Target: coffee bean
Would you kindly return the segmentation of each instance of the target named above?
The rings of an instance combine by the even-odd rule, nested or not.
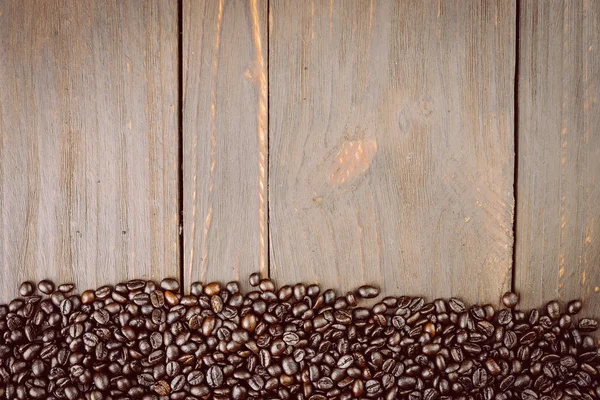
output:
[[[589,318],[583,318],[579,320],[578,325],[579,330],[583,332],[592,332],[597,330],[598,328],[598,323],[596,320]]]
[[[354,362],[354,357],[351,355],[344,355],[338,360],[337,365],[339,368],[346,369],[352,366]]]
[[[207,296],[211,296],[218,295],[221,291],[221,287],[219,283],[215,282],[211,283],[210,283],[204,287],[204,292]]]
[[[414,388],[417,382],[417,381],[414,377],[408,376],[402,376],[397,380],[397,384],[400,389],[404,389],[405,390]]]
[[[103,325],[107,324],[109,321],[110,317],[109,313],[105,310],[104,309],[100,309],[93,312],[92,316],[98,324]]]
[[[174,293],[170,291],[165,291],[164,294],[164,298],[166,303],[171,306],[175,306],[179,304],[179,300],[178,296]]]
[[[165,296],[163,292],[159,290],[154,290],[154,291],[150,293],[150,301],[153,306],[153,307],[160,308],[164,306],[165,302]]]
[[[502,301],[505,306],[509,308],[514,308],[518,303],[518,296],[514,293],[510,292],[506,292],[502,297]]]
[[[276,289],[274,283],[269,279],[264,279],[260,281],[259,285],[259,289],[264,292],[275,292]]]
[[[160,282],[160,286],[163,290],[168,291],[175,292],[179,291],[179,282],[176,280],[172,278],[165,278]]]
[[[65,283],[58,286],[58,290],[64,293],[68,293],[72,291],[75,287],[75,285],[71,283]]]
[[[241,322],[242,328],[243,328],[249,331],[253,331],[256,327],[258,321],[255,315],[251,313],[248,313],[243,317]]]
[[[206,379],[207,382],[210,387],[215,388],[220,386],[223,384],[224,378],[223,372],[220,366],[216,365],[214,365],[209,368],[207,372]]]
[[[502,370],[496,361],[492,358],[488,358],[485,363],[485,366],[489,373],[494,376],[502,374]]]
[[[87,290],[82,293],[81,298],[82,304],[90,304],[94,302],[95,298],[95,296],[94,291],[90,290]]]
[[[582,304],[581,300],[573,300],[568,303],[567,308],[568,313],[573,315],[578,313],[580,312],[582,308]]]
[[[201,371],[195,370],[190,372],[187,376],[187,381],[190,385],[194,386],[198,385],[202,383],[204,379],[204,375]]]
[[[194,296],[201,296],[203,293],[203,286],[201,282],[193,282],[190,286],[190,294]]]
[[[32,282],[23,282],[19,288],[19,292],[20,296],[26,297],[30,296],[35,292],[35,288]]]
[[[363,298],[373,298],[378,296],[379,294],[379,289],[375,287],[367,285],[362,285],[364,286],[359,287],[357,291],[358,295]]]
[[[101,299],[105,299],[110,296],[112,290],[111,289],[109,286],[103,286],[95,290],[94,294],[96,298]]]
[[[171,392],[171,388],[168,382],[164,380],[160,380],[158,381],[152,385],[152,390],[157,394],[160,396],[167,396]]]
[[[284,357],[282,361],[282,367],[284,372],[288,375],[293,375],[298,372],[298,367],[299,369],[298,363],[291,357]]]
[[[556,301],[552,301],[548,303],[546,307],[548,316],[553,320],[558,320],[560,317],[560,307],[558,302]]]
[[[109,379],[107,375],[103,373],[95,373],[94,376],[93,381],[95,386],[100,390],[106,390],[109,386]]]
[[[52,282],[48,280],[43,280],[38,283],[38,290],[44,294],[50,295],[53,292],[55,287],[53,282]]]
[[[448,302],[450,309],[454,312],[458,314],[463,313],[466,309],[466,307],[463,301],[459,299],[455,298],[451,298]]]

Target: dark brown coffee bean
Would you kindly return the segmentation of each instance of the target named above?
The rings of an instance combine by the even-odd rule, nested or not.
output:
[[[276,288],[273,282],[269,279],[264,279],[260,281],[259,285],[259,289],[264,292],[275,292]]]
[[[107,286],[103,286],[95,290],[94,294],[96,298],[101,299],[105,299],[109,297],[111,293],[111,287]]]
[[[553,301],[548,303],[546,307],[548,316],[553,320],[558,320],[560,317],[560,307],[558,302],[557,301]]]
[[[35,286],[30,282],[23,282],[19,288],[19,292],[20,296],[27,297],[32,295],[35,291]]]
[[[598,323],[596,320],[589,318],[583,318],[579,320],[578,325],[579,330],[583,332],[592,332],[597,330],[598,328]]]
[[[582,308],[582,304],[581,300],[573,300],[568,303],[567,308],[568,313],[573,315],[578,313],[580,312]]]
[[[298,367],[299,369],[298,363],[291,357],[284,357],[282,361],[282,367],[285,374],[289,375],[293,375],[298,372]]]
[[[95,386],[100,390],[106,390],[109,386],[109,379],[107,375],[103,373],[96,373],[94,376],[93,381]]]
[[[197,370],[195,370],[190,372],[187,376],[187,381],[190,385],[194,386],[198,385],[202,383],[204,379],[204,375],[201,371]]]
[[[203,285],[199,282],[193,282],[190,286],[190,294],[195,296],[199,296],[203,294]]]
[[[357,291],[357,293],[360,297],[365,298],[373,298],[378,296],[379,294],[379,289],[373,286],[366,285],[360,286]]]
[[[498,323],[501,325],[507,325],[511,323],[513,319],[513,316],[511,311],[507,309],[503,309],[498,312]]]
[[[165,278],[160,282],[160,286],[163,290],[168,291],[175,292],[179,291],[180,286],[178,281],[172,278]]]
[[[514,308],[518,303],[518,298],[517,294],[510,292],[506,292],[502,297],[502,301],[505,306],[509,308]]]
[[[151,292],[149,296],[150,296],[150,301],[153,306],[157,308],[160,308],[164,306],[165,302],[165,297],[163,292],[159,290],[154,290],[156,291]]]
[[[500,381],[500,383],[499,387],[500,391],[504,392],[511,388],[514,383],[515,379],[516,378],[512,375],[508,375]]]
[[[502,371],[500,367],[496,361],[492,358],[488,358],[485,363],[485,366],[491,375],[495,376],[499,375],[503,372]]]
[[[71,283],[65,283],[58,286],[58,290],[64,293],[68,293],[72,291],[75,287],[75,285]]]
[[[43,280],[38,283],[38,290],[44,294],[48,295],[52,293],[53,292],[55,287],[53,282],[52,282],[48,280]]]
[[[104,309],[95,310],[92,316],[96,322],[100,325],[104,325],[108,323],[110,318],[110,317],[109,313],[105,310]]]
[[[408,376],[402,376],[397,380],[397,384],[399,388],[405,390],[414,388],[417,382],[416,378]]]
[[[223,384],[224,378],[223,372],[220,366],[216,365],[212,365],[208,370],[206,376],[206,380],[209,386],[213,388],[219,387]]]
[[[152,385],[152,390],[157,394],[160,396],[166,396],[170,394],[171,390],[171,388],[168,382],[164,380],[159,380]]]
[[[343,356],[337,361],[337,365],[339,368],[346,369],[350,367],[354,364],[354,358],[353,356],[348,354]]]
[[[459,299],[455,298],[451,298],[448,302],[450,309],[454,312],[458,314],[465,312],[466,308],[466,307],[463,301]]]

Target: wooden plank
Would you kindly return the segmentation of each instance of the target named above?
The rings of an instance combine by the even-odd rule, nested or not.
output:
[[[241,279],[246,287],[248,274],[259,270],[266,275],[267,269],[266,177],[267,169],[267,126],[268,122],[266,0],[237,1],[233,2],[183,0],[184,25],[183,34],[184,115],[183,119],[184,149],[184,271],[186,282]]]
[[[57,1],[5,0],[0,3],[0,166],[0,303],[16,295],[20,281],[51,278],[61,282],[74,281],[80,290],[129,278],[156,278],[178,275],[178,150],[177,84],[177,1]]]
[[[555,2],[523,1],[520,14],[519,79],[517,223],[516,228],[516,287],[521,293],[524,306],[538,306],[550,299],[559,298],[566,301],[578,297],[588,301],[583,311],[600,317],[600,151],[600,47],[600,3],[595,1],[559,1]]]
[[[270,187],[271,273],[279,282],[316,281],[330,287],[349,289],[365,282],[377,283],[387,292],[439,296],[460,295],[471,301],[498,302],[501,293],[510,288],[512,244],[513,178],[513,112],[515,5],[512,1],[399,2],[390,0],[377,2],[357,1],[271,2],[270,69]]]

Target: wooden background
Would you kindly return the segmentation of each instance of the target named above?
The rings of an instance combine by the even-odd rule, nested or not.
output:
[[[47,278],[75,282],[81,290],[130,278],[179,277],[183,282],[242,279],[255,270],[282,283],[317,282],[343,291],[367,282],[381,286],[386,293],[437,296],[459,295],[469,301],[498,303],[500,295],[511,288],[522,294],[523,306],[540,306],[544,300],[584,297],[587,314],[600,314],[600,2],[511,0],[445,1],[137,0],[133,1],[31,0],[0,0],[0,302],[14,297],[21,280]]]

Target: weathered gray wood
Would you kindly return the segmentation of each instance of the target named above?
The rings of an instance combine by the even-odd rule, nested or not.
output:
[[[519,65],[518,170],[516,244],[516,287],[522,298],[522,306],[538,306],[549,299],[558,298],[566,301],[579,296],[585,300],[584,312],[600,316],[600,34],[600,1],[521,1]]]
[[[237,279],[246,282],[249,274],[258,270],[267,275],[267,200],[266,193],[268,112],[267,71],[267,12],[265,0],[237,1],[203,1],[183,0],[184,25],[183,30],[184,118],[183,122],[184,164],[184,233],[185,237],[184,270],[186,282]]]
[[[408,1],[316,1],[312,2],[272,1],[270,13],[270,188],[271,272],[279,282],[314,281],[345,290],[366,282],[378,283],[387,292],[437,296],[460,295],[471,301],[498,302],[501,293],[510,287],[512,246],[513,178],[513,91],[515,40],[515,1],[432,2]]]
[[[21,281],[51,278],[61,282],[74,280],[80,290],[129,278],[156,278],[178,275],[178,237],[177,126],[177,1],[58,1],[2,0],[0,7],[0,303],[14,296]]]

